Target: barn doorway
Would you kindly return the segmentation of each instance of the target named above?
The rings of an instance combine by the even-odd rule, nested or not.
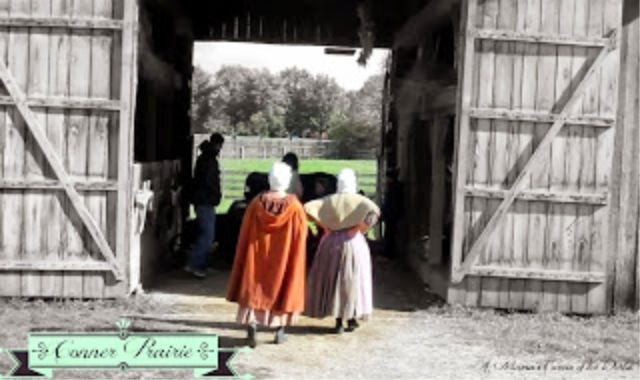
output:
[[[288,151],[296,153],[301,160],[300,169],[304,187],[315,191],[318,176],[334,176],[342,167],[352,167],[359,173],[361,189],[374,200],[378,191],[377,152],[381,136],[379,121],[367,137],[374,142],[370,148],[344,154],[331,147],[329,129],[346,128],[333,120],[332,128],[314,123],[303,124],[310,113],[318,111],[302,103],[291,121],[264,120],[288,111],[285,104],[278,104],[260,112],[248,112],[247,108],[259,108],[280,92],[287,92],[280,87],[274,91],[269,87],[283,78],[288,79],[289,91],[296,92],[294,102],[309,101],[316,93],[324,91],[326,105],[343,108],[320,116],[334,118],[351,112],[349,108],[371,107],[373,115],[367,117],[380,120],[379,107],[381,100],[387,53],[384,49],[373,49],[367,66],[360,67],[357,62],[359,49],[297,43],[275,44],[229,41],[221,35],[208,41],[194,41],[187,20],[165,13],[161,7],[148,4],[141,12],[140,53],[138,99],[134,148],[136,159],[140,164],[140,183],[150,180],[155,194],[146,227],[140,238],[140,258],[138,264],[141,288],[154,290],[169,287],[180,293],[194,294],[226,291],[226,276],[232,263],[245,198],[245,181],[251,171],[266,172],[271,164]],[[181,272],[181,257],[169,257],[176,243],[171,237],[183,231],[183,241],[189,226],[184,220],[188,215],[188,205],[179,201],[179,188],[189,181],[200,141],[214,131],[222,132],[227,138],[219,160],[223,170],[222,181],[224,198],[217,210],[217,242],[211,265],[217,269],[204,284]],[[250,76],[246,84],[255,96],[247,102],[245,96],[234,104],[236,112],[228,112],[214,104],[195,105],[195,98],[207,92],[207,82],[240,82]],[[167,33],[167,25],[174,25],[178,34]],[[218,107],[207,114],[202,110],[208,106]],[[364,86],[368,88],[368,96],[362,96]],[[233,63],[233,55],[241,58]]]

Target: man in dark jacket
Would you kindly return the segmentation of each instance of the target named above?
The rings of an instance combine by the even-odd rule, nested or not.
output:
[[[200,278],[206,277],[206,271],[208,255],[211,245],[215,238],[215,208],[221,201],[220,172],[217,157],[224,143],[224,137],[218,133],[213,133],[209,140],[202,143],[200,147],[202,152],[196,162],[192,188],[191,203],[195,206],[196,222],[198,226],[198,234],[187,265],[184,270]]]

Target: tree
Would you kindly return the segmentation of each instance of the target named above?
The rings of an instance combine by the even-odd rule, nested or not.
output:
[[[333,125],[329,132],[330,138],[336,142],[339,155],[343,158],[355,158],[358,151],[369,150],[375,149],[379,143],[381,122],[382,93],[384,84],[382,75],[377,75],[369,78],[360,90],[349,93],[347,96],[349,100],[349,106],[346,114],[347,118],[341,120]],[[357,146],[357,150],[353,148]]]
[[[214,117],[214,109],[211,97],[214,91],[213,80],[211,75],[199,67],[195,67],[192,79],[192,102],[191,117],[193,130],[200,133],[207,132],[207,125]]]
[[[216,74],[214,87],[213,100],[220,114],[226,116],[233,134],[243,134],[245,129],[250,123],[251,117],[263,107],[264,97],[261,93],[260,82],[250,69],[239,66],[223,66]]]
[[[313,115],[310,121],[311,130],[321,136],[328,131],[333,124],[338,122],[343,119],[348,110],[348,106],[349,102],[343,89],[337,84],[336,80],[325,75],[320,75],[315,77],[312,85],[311,100],[311,106]]]
[[[350,112],[354,117],[363,123],[372,126],[374,125],[379,126],[381,122],[382,96],[384,84],[384,75],[381,74],[370,77],[366,80],[361,89],[356,92],[352,98],[351,108]]]
[[[324,75],[313,76],[308,71],[296,68],[290,68],[281,72],[279,76],[286,101],[285,123],[285,128],[290,135],[301,136],[317,135],[321,136],[330,128],[336,117],[340,117],[345,111],[344,105],[347,103],[344,90],[340,87],[334,79]]]
[[[197,67],[194,73],[193,84],[193,123],[206,131],[214,130],[226,133],[272,137],[296,136],[305,137],[322,137],[328,133],[334,139],[344,140],[344,147],[364,149],[377,146],[380,127],[383,77],[379,75],[369,78],[359,91],[346,93],[333,79],[326,75],[315,76],[303,69],[289,68],[274,76],[265,70],[254,70],[239,66],[225,66],[212,76]]]
[[[310,129],[311,123],[310,121],[313,116],[311,91],[312,92],[313,77],[308,71],[295,68],[292,68],[281,71],[279,75],[280,82],[284,93],[285,103],[284,127],[290,136],[302,136],[306,130]]]

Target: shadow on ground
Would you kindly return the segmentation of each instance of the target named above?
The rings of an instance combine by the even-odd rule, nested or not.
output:
[[[433,306],[439,306],[443,304],[443,300],[433,293],[429,292],[415,274],[398,261],[391,261],[381,256],[372,256],[373,278],[374,307],[378,309],[410,312],[419,310],[423,310]],[[193,296],[199,296],[225,298],[230,274],[230,270],[219,270],[208,275],[207,279],[198,279],[178,269],[174,269],[163,274],[156,279],[154,286],[148,290],[152,293],[160,293]]]

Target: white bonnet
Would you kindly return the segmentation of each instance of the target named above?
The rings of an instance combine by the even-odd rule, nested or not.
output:
[[[337,177],[337,193],[344,193],[353,194],[357,193],[357,181],[355,171],[349,168],[345,168],[340,171]]]
[[[292,176],[292,172],[290,167],[286,164],[282,162],[277,162],[273,164],[273,165],[269,173],[269,184],[271,190],[281,191],[285,191],[289,188]]]

